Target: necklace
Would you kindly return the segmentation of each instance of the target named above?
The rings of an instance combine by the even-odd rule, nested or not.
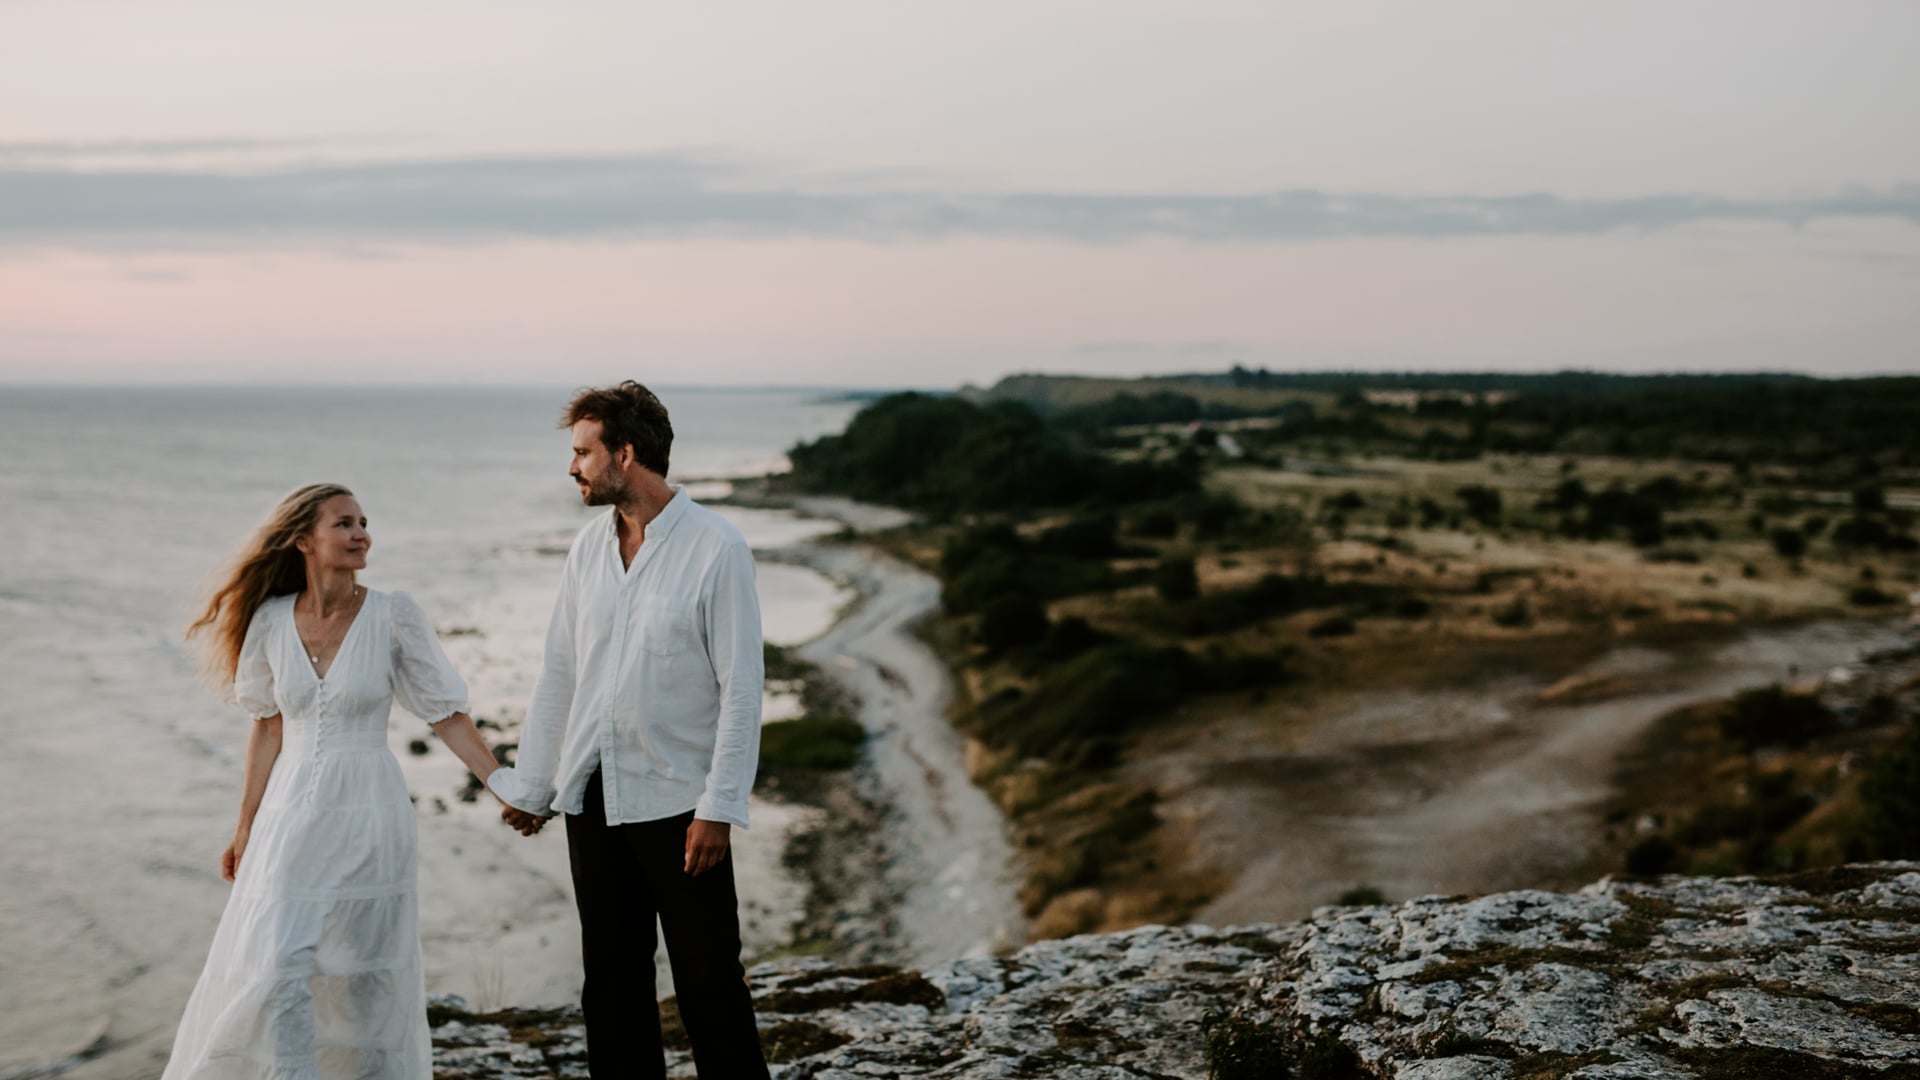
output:
[[[318,652],[310,651],[310,662],[317,665],[321,659]],[[354,597],[358,597],[361,587],[355,585],[352,595]]]

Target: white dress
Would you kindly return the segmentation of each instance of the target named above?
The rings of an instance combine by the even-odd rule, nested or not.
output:
[[[162,1080],[429,1080],[431,1069],[422,954],[417,927],[416,817],[397,761],[387,746],[388,718],[395,698],[411,713],[433,722],[467,709],[465,683],[451,667],[424,612],[407,594],[369,590],[324,679],[316,675],[295,629],[291,596],[270,598],[255,614],[246,635],[234,686],[237,701],[254,717],[283,716],[283,739],[207,961],[187,1006]]]

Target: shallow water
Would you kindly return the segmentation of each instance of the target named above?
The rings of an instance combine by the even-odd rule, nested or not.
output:
[[[198,584],[280,496],[298,484],[323,479],[348,483],[366,507],[374,540],[368,584],[410,590],[432,615],[471,686],[476,716],[513,723],[524,705],[566,543],[588,516],[567,476],[567,437],[553,425],[567,390],[4,389],[0,389],[0,508],[0,773],[16,811],[0,835],[0,1077],[106,1039],[107,1050],[66,1073],[73,1078],[156,1076],[227,895],[216,861],[234,826],[247,721],[199,685],[179,636]],[[413,717],[397,712],[390,731],[420,808],[422,921],[431,991],[459,991],[479,1004],[568,999],[577,987],[577,944],[561,829],[525,841],[500,825],[494,810],[456,800],[465,772]],[[796,440],[841,429],[855,407],[800,392],[661,392],[675,419],[677,478],[761,472]],[[753,828],[736,842],[749,952],[778,943],[803,888],[778,866],[779,843],[804,812],[756,802]],[[760,591],[768,639],[792,644],[821,633],[846,599],[841,588],[801,567],[763,564]],[[778,546],[828,527],[789,515],[727,511],[758,546]],[[414,738],[429,738],[425,756],[408,752]]]

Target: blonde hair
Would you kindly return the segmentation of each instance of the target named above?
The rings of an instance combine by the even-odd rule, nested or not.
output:
[[[305,557],[295,546],[296,540],[314,530],[323,503],[332,498],[353,493],[341,484],[321,483],[302,486],[283,498],[214,580],[221,582],[212,591],[202,615],[188,626],[184,635],[190,640],[211,627],[203,658],[206,675],[224,689],[233,683],[247,630],[255,612],[268,598],[301,592],[307,586]]]

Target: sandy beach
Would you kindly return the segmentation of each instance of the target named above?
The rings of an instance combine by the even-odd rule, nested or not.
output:
[[[945,664],[913,631],[939,609],[940,583],[917,568],[865,545],[804,541],[780,553],[856,590],[862,599],[838,624],[798,652],[850,689],[860,704],[859,718],[869,731],[866,757],[855,783],[884,808],[884,885],[891,894],[890,940],[882,951],[910,965],[930,965],[962,957],[995,954],[1025,943],[1025,921],[1018,904],[1015,857],[1003,815],[967,773],[964,739],[947,718],[953,679]],[[837,499],[808,498],[793,503],[804,514],[835,519],[855,530],[885,529],[905,522],[898,512]]]

